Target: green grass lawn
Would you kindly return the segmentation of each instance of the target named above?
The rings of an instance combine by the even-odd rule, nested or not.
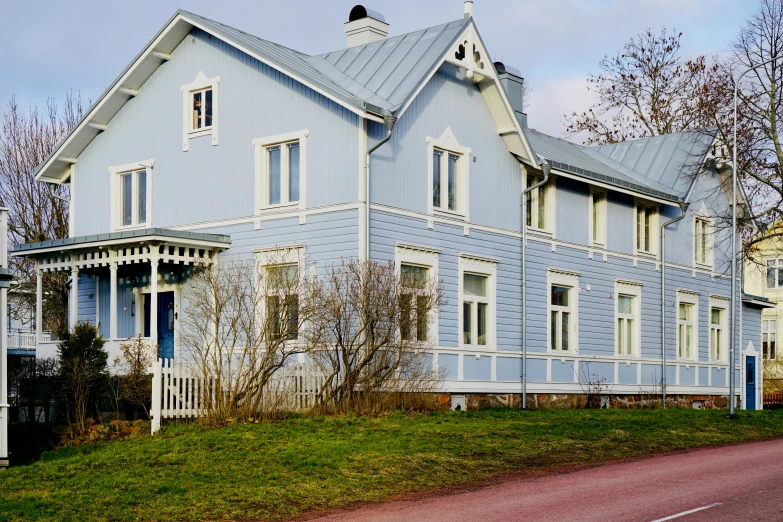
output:
[[[444,413],[380,418],[346,417],[301,417],[281,422],[254,424],[237,423],[216,430],[193,425],[168,426],[159,436],[116,441],[49,453],[31,465],[11,468],[0,474],[0,520],[190,520],[242,518],[287,519],[308,511],[342,507],[361,501],[377,501],[400,494],[466,484],[510,472],[557,469],[646,454],[783,436],[783,411],[740,412],[735,420],[726,419],[724,411],[661,410],[497,410],[469,413]]]

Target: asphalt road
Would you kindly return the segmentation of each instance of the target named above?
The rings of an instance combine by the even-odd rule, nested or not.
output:
[[[318,520],[331,521],[487,521],[654,521],[675,520],[679,522],[708,521],[783,521],[783,439],[700,450],[639,460],[539,478],[506,481],[480,490],[408,501],[395,501],[334,514]]]

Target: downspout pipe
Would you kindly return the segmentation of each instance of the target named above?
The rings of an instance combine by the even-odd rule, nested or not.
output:
[[[56,190],[56,184],[54,183],[47,183],[47,186],[48,184],[50,190],[50,194],[55,198],[70,204],[70,198],[65,197],[60,195],[55,192]]]
[[[665,258],[665,233],[667,227],[681,220],[687,215],[687,211],[690,205],[687,201],[693,187],[693,182],[685,199],[679,204],[681,212],[679,216],[663,223],[661,226],[660,240],[661,244],[661,356],[662,360],[661,365],[662,374],[661,383],[661,390],[662,408],[666,408],[666,340],[665,313],[666,309],[665,274],[666,269]]]
[[[370,182],[371,178],[370,173],[370,155],[388,141],[390,140],[393,130],[398,118],[387,111],[384,116],[384,121],[387,131],[385,136],[377,143],[367,150],[365,162],[365,191],[364,200],[365,208],[365,217],[364,215],[365,225],[365,249],[364,253],[366,262],[370,260]]]
[[[526,362],[527,348],[527,330],[526,326],[527,314],[527,290],[526,271],[527,267],[526,258],[527,227],[526,218],[527,209],[526,200],[527,194],[543,186],[548,182],[551,169],[550,163],[545,159],[539,164],[543,173],[543,179],[522,191],[522,209],[521,224],[522,232],[521,255],[521,275],[522,297],[522,406],[523,409],[527,409],[527,366]],[[522,181],[526,184],[526,179]]]

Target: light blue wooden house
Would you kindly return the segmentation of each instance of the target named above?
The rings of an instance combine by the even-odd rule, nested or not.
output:
[[[305,256],[321,268],[351,256],[426,268],[429,277],[443,280],[448,303],[419,335],[434,344],[433,367],[446,373],[446,388],[457,402],[471,394],[521,394],[525,372],[527,395],[581,394],[586,382],[601,382],[605,394],[629,395],[655,391],[665,371],[668,394],[698,400],[729,394],[729,279],[727,275],[727,242],[715,228],[714,217],[729,205],[711,149],[713,138],[699,132],[662,136],[594,148],[582,147],[528,128],[522,105],[522,78],[513,68],[492,61],[472,17],[472,2],[466,2],[464,18],[392,38],[383,16],[356,5],[345,25],[348,48],[310,56],[185,11],[178,11],[101,96],[79,124],[35,173],[38,181],[70,186],[71,238],[17,246],[14,254],[34,259],[40,271],[71,271],[71,321],[93,321],[114,351],[122,340],[140,334],[160,345],[163,356],[177,359],[181,296],[188,291],[187,268],[198,258],[261,259],[275,249],[298,264]],[[738,311],[737,346],[759,346],[762,300],[743,295]],[[756,393],[756,377],[743,365],[736,370],[738,394]],[[681,215],[686,198],[690,204],[683,219],[666,227],[666,288],[662,303],[662,224]],[[523,304],[523,257],[526,262],[526,308]],[[662,360],[662,323],[665,327],[665,364]]]

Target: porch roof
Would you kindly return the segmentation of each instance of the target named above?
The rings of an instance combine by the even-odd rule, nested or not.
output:
[[[32,256],[39,254],[72,250],[87,250],[93,247],[102,248],[132,244],[159,242],[192,246],[219,248],[229,248],[231,240],[229,235],[201,233],[175,230],[163,228],[148,228],[146,229],[128,230],[103,234],[91,235],[16,245],[10,253],[17,256]]]

